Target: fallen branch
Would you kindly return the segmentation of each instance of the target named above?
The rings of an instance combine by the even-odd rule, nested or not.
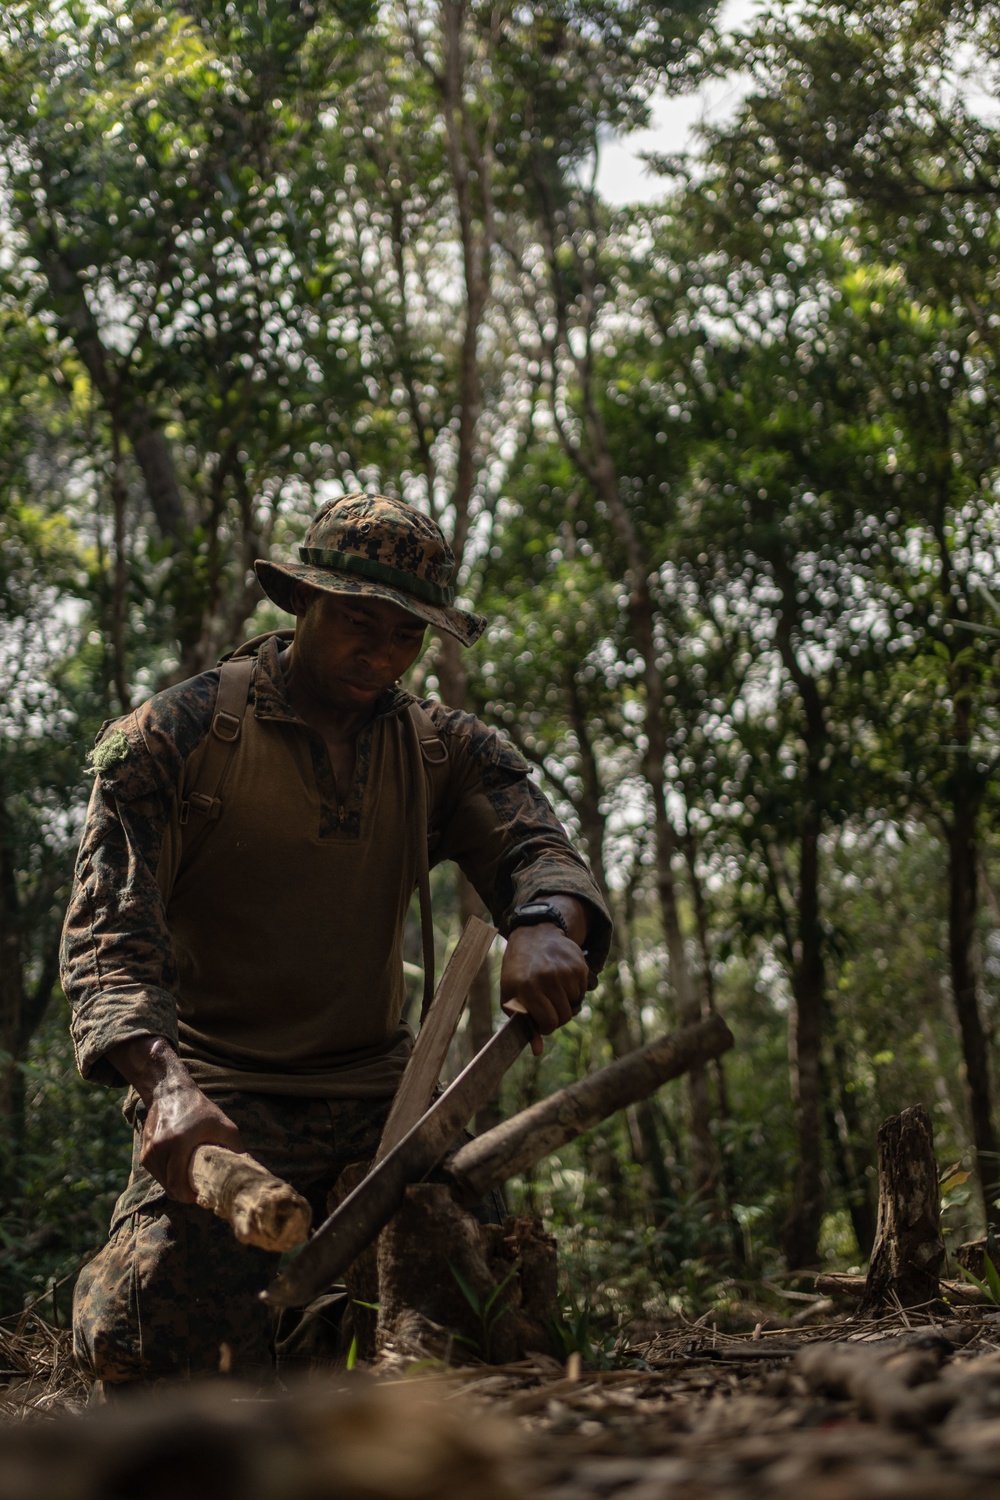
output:
[[[447,1163],[447,1176],[453,1189],[465,1202],[473,1202],[627,1105],[652,1095],[661,1085],[725,1053],[733,1044],[733,1037],[722,1018],[716,1014],[635,1051],[523,1111],[461,1148]]]
[[[866,1290],[866,1277],[862,1275],[842,1273],[819,1273],[812,1278],[816,1291],[826,1296],[860,1301]],[[957,1304],[973,1306],[993,1305],[975,1286],[964,1282],[942,1279],[938,1284],[941,1297]]]

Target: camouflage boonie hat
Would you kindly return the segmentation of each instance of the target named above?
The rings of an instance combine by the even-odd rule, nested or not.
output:
[[[311,523],[299,551],[302,563],[285,565],[258,559],[255,572],[267,596],[291,614],[293,584],[299,581],[326,592],[382,598],[397,604],[429,624],[452,634],[465,646],[473,645],[485,628],[485,618],[454,607],[454,589],[450,583],[455,567],[455,559],[439,527],[432,520],[402,501],[379,495],[353,494],[325,503]]]

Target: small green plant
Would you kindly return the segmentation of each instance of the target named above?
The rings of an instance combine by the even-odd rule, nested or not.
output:
[[[346,1369],[350,1371],[356,1368],[358,1353],[358,1341],[356,1333],[352,1338],[346,1360]],[[365,1308],[377,1313],[379,1309],[379,1304],[369,1302],[356,1298],[352,1298],[352,1305]]]
[[[988,1236],[984,1250],[984,1279],[980,1279],[964,1267],[959,1268],[964,1280],[975,1286],[985,1300],[1000,1307],[1000,1275],[994,1257],[1000,1254],[996,1239],[991,1230]]]
[[[479,1332],[478,1349],[485,1363],[489,1363],[491,1358],[493,1334],[500,1320],[510,1309],[510,1302],[501,1300],[503,1292],[519,1273],[520,1267],[519,1262],[502,1281],[495,1286],[485,1299],[481,1299],[478,1294],[450,1261],[449,1268],[462,1293],[479,1322]],[[474,1347],[473,1341],[459,1334],[455,1334],[456,1340]]]
[[[613,1369],[622,1351],[620,1327],[615,1331],[603,1330],[597,1326],[595,1309],[589,1299],[579,1299],[571,1289],[567,1294],[561,1313],[550,1321],[549,1328],[554,1348],[558,1350],[564,1359],[578,1353],[585,1367],[596,1369]]]

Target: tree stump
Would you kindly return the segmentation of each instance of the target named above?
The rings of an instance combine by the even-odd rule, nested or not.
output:
[[[938,1176],[930,1117],[922,1105],[916,1105],[886,1120],[878,1131],[879,1202],[876,1238],[859,1313],[870,1315],[894,1308],[924,1305],[939,1298],[939,1277],[945,1254],[940,1228]]]
[[[429,1358],[464,1364],[471,1359],[497,1364],[513,1362],[535,1352],[554,1353],[551,1328],[557,1314],[556,1242],[531,1215],[509,1220],[502,1225],[482,1225],[457,1203],[446,1185],[422,1183],[407,1189],[405,1201],[380,1237],[378,1255],[379,1306],[377,1338],[379,1361],[390,1364],[403,1360]]]
[[[1000,1271],[1000,1253],[994,1241],[991,1249],[987,1237],[964,1243],[957,1248],[954,1255],[956,1263],[980,1280],[984,1280],[986,1276],[986,1258],[988,1253],[994,1268]]]

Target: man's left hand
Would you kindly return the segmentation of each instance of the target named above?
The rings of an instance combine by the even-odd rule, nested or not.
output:
[[[579,1009],[587,990],[590,972],[581,944],[573,938],[578,933],[582,941],[586,933],[586,913],[581,903],[570,897],[559,897],[559,909],[566,915],[572,936],[568,936],[554,923],[517,927],[509,936],[501,970],[501,1005],[506,1008],[516,1000],[535,1022],[539,1032],[532,1040],[532,1051],[538,1056],[542,1050],[542,1038],[566,1023]]]

